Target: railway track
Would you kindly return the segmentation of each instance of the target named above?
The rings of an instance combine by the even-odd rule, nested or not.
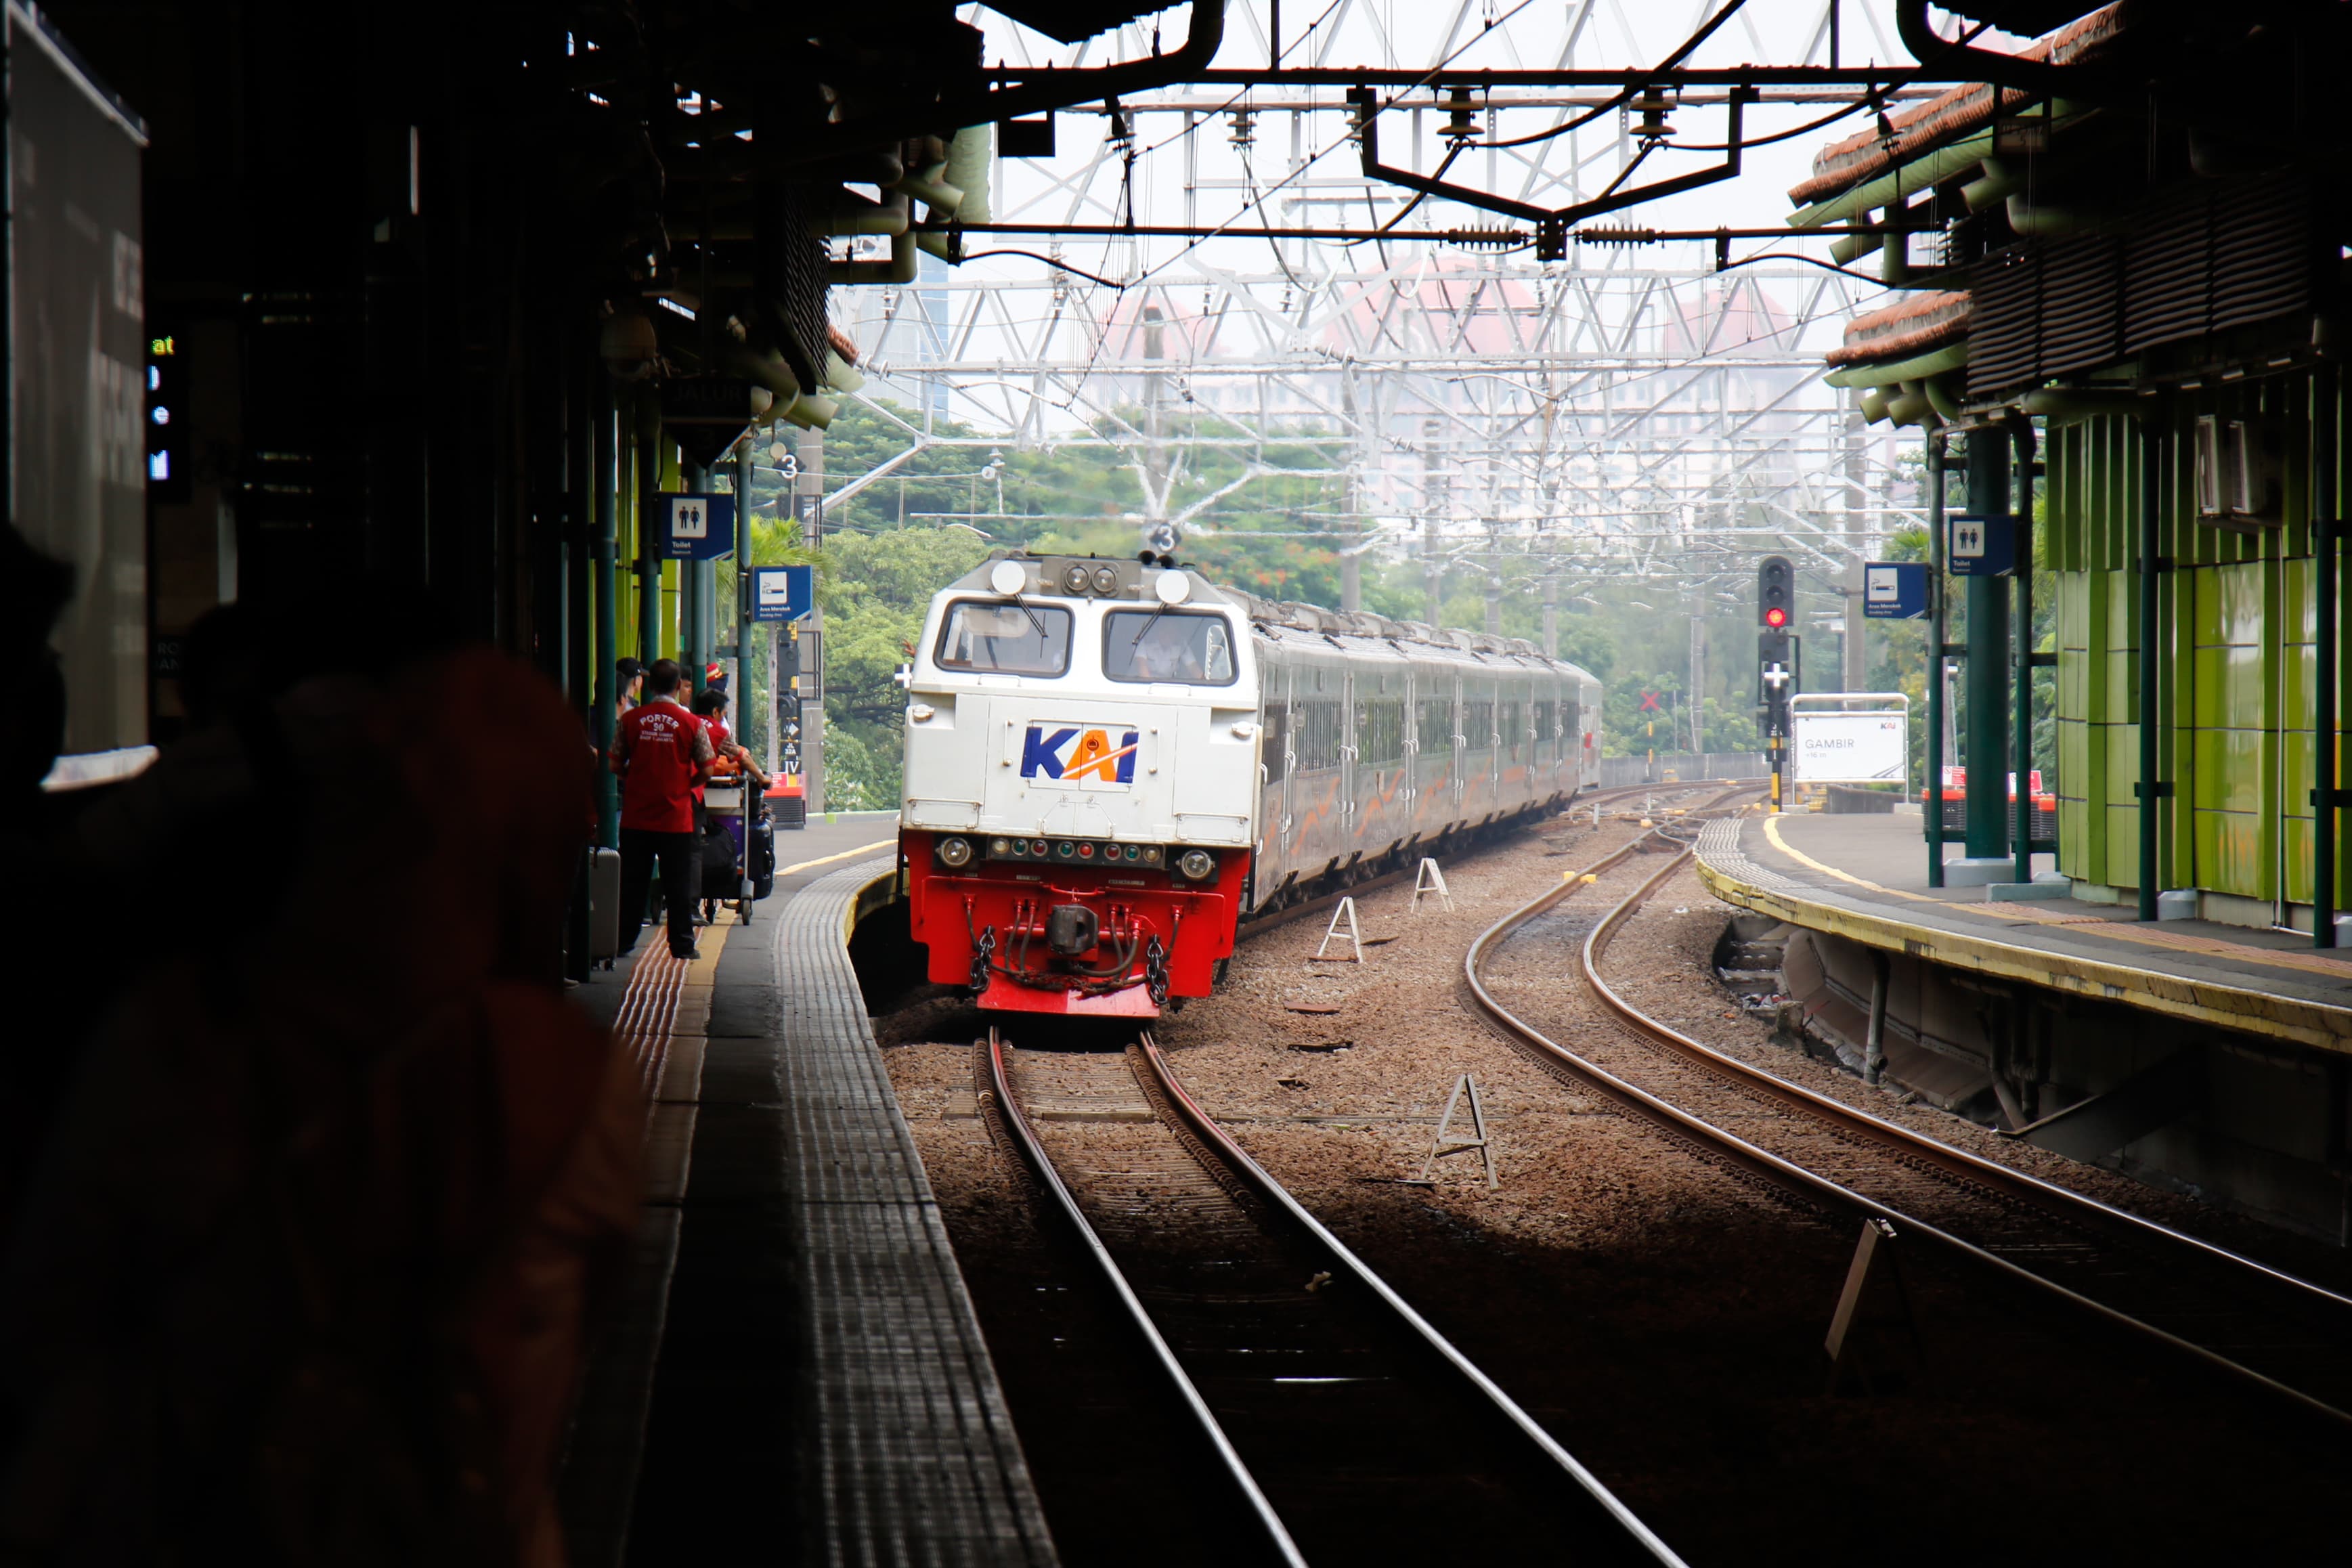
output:
[[[1334,908],[1345,897],[1357,897],[1409,880],[1418,870],[1417,858],[1409,862],[1290,904],[1250,915],[1239,921],[1239,935],[1244,939]],[[1761,786],[1736,781],[1695,781],[1614,786],[1583,793],[1561,811],[1566,817],[1595,806],[1613,806],[1638,798],[1660,801],[1702,791],[1710,784],[1733,784],[1732,796]],[[1536,823],[1515,831],[1534,832]]]
[[[1099,1289],[1117,1302],[1216,1469],[1255,1534],[1227,1557],[1296,1564],[1454,1560],[1671,1564],[1681,1560],[1494,1384],[1257,1165],[1188,1095],[1149,1035],[1121,1053],[1018,1051],[994,1031],[974,1047],[981,1107],[1000,1139],[1018,1152],[1047,1201],[1093,1262]]]
[[[1600,971],[1612,937],[1693,854],[1686,846],[1592,923],[1579,947],[1580,974],[1605,1023],[1580,1030],[1571,1048],[1505,1006],[1486,986],[1480,970],[1503,945],[1582,885],[1572,879],[1504,917],[1475,942],[1465,961],[1468,989],[1478,1008],[1551,1073],[1597,1093],[1708,1157],[1832,1213],[1887,1222],[1906,1245],[1926,1245],[2124,1335],[2347,1434],[2352,1424],[2352,1300],[2195,1237],[1879,1119],[1706,1047],[1642,1012],[1609,984]],[[1623,849],[1589,869],[1596,873],[1625,858]]]

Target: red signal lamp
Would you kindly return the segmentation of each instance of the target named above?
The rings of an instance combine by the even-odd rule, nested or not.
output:
[[[1774,606],[1765,610],[1764,618],[1766,626],[1772,629],[1780,629],[1785,626],[1788,621],[1788,613],[1784,608]]]

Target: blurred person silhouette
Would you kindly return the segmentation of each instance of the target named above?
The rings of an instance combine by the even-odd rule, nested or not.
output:
[[[644,926],[653,868],[658,861],[667,919],[667,935],[673,957],[698,959],[693,935],[699,893],[699,787],[707,782],[715,753],[701,721],[675,700],[685,673],[674,659],[656,659],[646,671],[647,700],[625,716],[615,736],[610,767],[624,781],[619,836],[622,859],[621,951],[631,952]]]
[[[42,787],[64,745],[67,700],[63,673],[49,639],[71,595],[71,568],[38,552],[11,525],[0,524],[0,657],[24,676],[13,700],[0,709],[0,872],[18,896],[0,900],[0,941],[11,953],[37,954],[63,995],[84,994],[89,955],[83,943],[68,943],[60,953],[54,909],[40,890],[57,891],[64,875],[57,840],[61,811]],[[0,1242],[5,1242],[32,1163],[44,1144],[58,1095],[77,1054],[75,1043],[88,1017],[86,1009],[60,1006],[52,1027],[0,1030]]]
[[[99,809],[112,817],[75,848],[142,868],[154,896],[113,1005],[98,1023],[0,1267],[0,1330],[15,1352],[0,1365],[0,1562],[556,1564],[563,1560],[551,1481],[582,1346],[635,1231],[643,1100],[632,1062],[561,996],[557,938],[586,813],[580,724],[551,685],[503,654],[461,644],[408,592],[365,584],[334,602],[249,623],[268,659],[254,688],[213,704],[215,718]]]

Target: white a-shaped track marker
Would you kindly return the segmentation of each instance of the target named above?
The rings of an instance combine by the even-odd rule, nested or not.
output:
[[[1329,944],[1336,937],[1342,921],[1346,921],[1354,963],[1362,963],[1361,942],[1352,896],[1341,900],[1315,956],[1315,961],[1322,961]]]

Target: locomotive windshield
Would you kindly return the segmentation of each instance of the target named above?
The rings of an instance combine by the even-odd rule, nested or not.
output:
[[[1112,680],[1220,686],[1232,684],[1237,679],[1226,619],[1216,613],[1158,610],[1115,610],[1105,618],[1104,673]]]
[[[1067,670],[1073,616],[1066,608],[1015,603],[960,601],[950,607],[934,657],[942,668],[984,672],[1059,676]]]

